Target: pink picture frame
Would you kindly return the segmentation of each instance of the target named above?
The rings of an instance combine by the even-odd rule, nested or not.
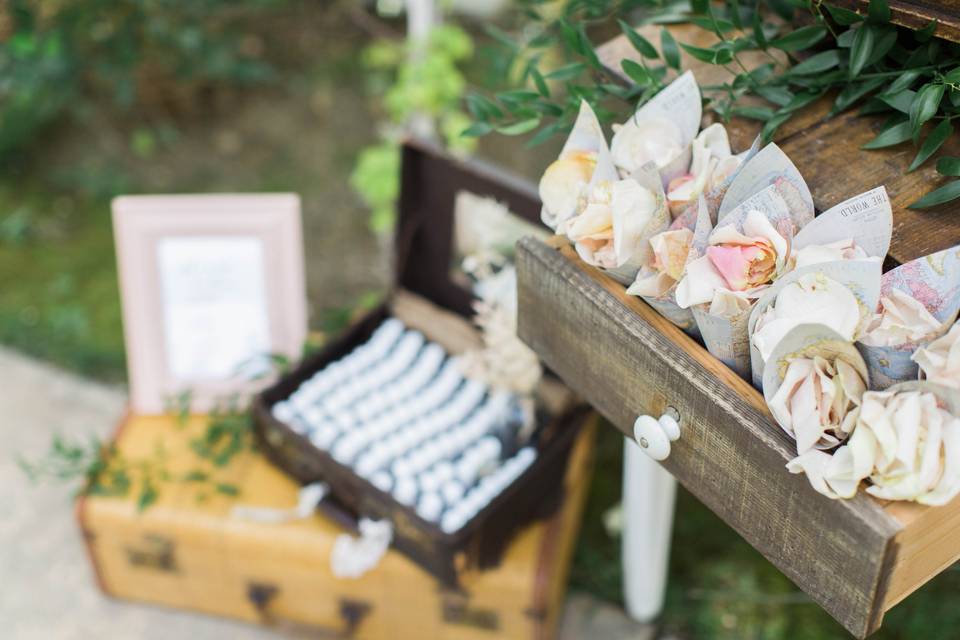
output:
[[[192,411],[209,411],[216,403],[232,396],[246,396],[268,383],[269,377],[251,380],[250,368],[261,369],[272,353],[298,360],[307,334],[307,308],[299,196],[283,192],[277,194],[144,195],[115,197],[112,208],[127,360],[131,410],[139,414],[160,414],[169,409],[171,399],[189,391]]]

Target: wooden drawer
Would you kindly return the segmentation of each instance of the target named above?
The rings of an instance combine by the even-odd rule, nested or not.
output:
[[[884,613],[960,556],[960,498],[945,507],[928,508],[906,503],[884,504],[862,493],[852,500],[833,501],[815,492],[804,475],[791,475],[784,466],[794,455],[795,444],[775,425],[759,392],[638,298],[626,295],[624,287],[578,258],[572,248],[526,238],[518,245],[519,334],[555,373],[630,437],[638,414],[660,415],[670,405],[680,414],[681,435],[663,464],[686,488],[724,520],[853,634],[862,638],[879,628]]]

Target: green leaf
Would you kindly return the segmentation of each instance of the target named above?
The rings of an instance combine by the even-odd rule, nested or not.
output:
[[[634,61],[627,59],[623,59],[621,63],[621,67],[626,74],[639,86],[648,86],[652,81],[652,77],[647,69]]]
[[[934,19],[926,26],[914,32],[914,36],[918,42],[927,42],[932,38],[938,25],[938,21]]]
[[[732,31],[736,26],[730,21],[714,17],[691,17],[690,22],[703,29],[722,37],[724,33]]]
[[[885,24],[889,23],[891,16],[890,9],[887,0],[870,0],[868,10],[868,19],[873,22],[880,24]]]
[[[858,115],[864,116],[890,112],[890,106],[888,105],[878,98],[873,97],[868,99],[858,111]]]
[[[876,37],[876,30],[870,25],[864,25],[857,29],[853,41],[850,58],[849,67],[849,75],[852,79],[859,75],[868,60],[872,55]]]
[[[579,62],[566,65],[558,68],[546,74],[546,78],[550,80],[560,81],[564,81],[572,79],[583,73],[588,67],[584,64]]]
[[[914,133],[918,132],[921,125],[932,118],[936,114],[944,92],[944,84],[927,84],[919,91],[912,101],[909,114]]]
[[[838,48],[849,48],[852,46],[854,37],[859,30],[859,28],[850,28],[839,35],[836,40]]]
[[[916,95],[915,91],[908,89],[904,89],[894,93],[886,93],[877,97],[896,110],[909,115],[911,105]]]
[[[773,11],[777,13],[782,19],[788,22],[792,20],[795,12],[794,4],[789,0],[768,0],[768,3]]]
[[[497,99],[504,103],[520,103],[532,101],[537,99],[541,96],[537,92],[524,89],[514,89],[496,94]]]
[[[541,118],[537,117],[516,122],[509,125],[496,127],[496,129],[500,134],[512,136],[525,134],[539,126]]]
[[[743,30],[743,25],[739,0],[730,0],[728,1],[730,16],[735,27],[740,30]]]
[[[729,48],[723,47],[715,49],[711,49],[697,47],[682,43],[679,45],[693,57],[701,61],[717,65],[727,64],[733,60],[733,55]]]
[[[654,59],[659,57],[655,47],[645,38],[632,27],[623,20],[618,19],[618,23],[621,29],[628,39],[633,47],[644,57]]]
[[[581,48],[581,52],[587,60],[588,64],[597,69],[603,69],[602,65],[595,51],[594,47],[587,34],[583,22],[578,26],[577,33]]]
[[[480,137],[488,134],[493,131],[493,127],[491,124],[484,122],[476,122],[459,134],[463,137]]]
[[[907,89],[912,85],[914,81],[921,76],[924,72],[917,69],[906,69],[890,84],[884,92],[886,94],[894,94]]]
[[[558,23],[560,28],[561,36],[567,48],[574,52],[585,55],[581,49],[581,45],[578,33],[569,23],[566,19],[561,19]]]
[[[142,513],[154,503],[155,503],[158,497],[158,492],[154,484],[148,480],[144,480],[142,487],[137,500],[137,510]]]
[[[769,85],[764,85],[753,88],[753,92],[767,100],[782,107],[788,105],[796,96],[786,88]]]
[[[544,97],[550,97],[550,93],[549,88],[542,74],[536,68],[532,68],[530,74],[539,93]]]
[[[773,110],[767,107],[753,106],[739,106],[732,109],[731,113],[734,115],[750,119],[761,121],[767,121],[775,117],[775,115]]]
[[[544,143],[555,135],[562,132],[567,127],[565,123],[558,121],[544,127],[533,136],[525,145],[529,148],[534,147]]]
[[[830,15],[837,24],[844,26],[848,26],[862,21],[863,17],[853,11],[844,8],[825,5]]]
[[[239,494],[239,489],[236,485],[227,483],[217,483],[215,486],[216,491],[224,495],[231,496],[235,496]]]
[[[904,120],[887,127],[878,134],[875,138],[861,146],[861,149],[868,150],[878,149],[900,144],[910,139],[912,133],[909,121]]]
[[[944,77],[944,82],[951,84],[955,84],[960,83],[960,65],[947,73]]]
[[[765,123],[761,131],[761,137],[763,142],[766,143],[772,140],[779,127],[793,116],[793,112],[786,112],[784,113],[780,113]]]
[[[680,52],[676,41],[666,27],[661,27],[661,48],[665,62],[672,69],[679,71],[681,67]]]
[[[788,69],[790,74],[800,75],[818,73],[828,70],[839,65],[841,52],[835,49],[822,52],[814,55]]]
[[[764,32],[762,19],[760,10],[755,10],[752,25],[753,34],[758,47],[765,50],[768,46],[767,38]]]
[[[914,159],[908,169],[908,172],[913,171],[920,166],[932,155],[936,152],[953,133],[953,127],[949,120],[942,120],[930,133],[924,141]]]
[[[960,158],[953,156],[945,156],[937,161],[937,173],[943,176],[960,176]]]
[[[954,200],[960,196],[960,180],[953,180],[945,185],[927,194],[909,205],[908,208],[913,209],[919,209],[928,208]]]
[[[792,113],[805,107],[817,100],[825,93],[825,89],[820,91],[797,93],[793,99],[780,110],[781,113]]]
[[[881,61],[893,48],[897,42],[898,36],[896,28],[887,26],[888,27],[876,27],[877,33],[872,53],[866,62],[866,66],[869,67]]]
[[[809,25],[811,26],[802,27],[791,32],[770,42],[770,46],[788,52],[792,52],[809,48],[824,38],[828,33],[825,27],[818,25]]]
[[[936,169],[941,175],[948,176],[960,176],[960,157],[941,157],[937,162]]]
[[[829,115],[832,116],[848,108],[869,93],[877,89],[883,85],[886,79],[881,78],[875,78],[870,80],[854,83],[849,83],[839,94],[831,110]]]

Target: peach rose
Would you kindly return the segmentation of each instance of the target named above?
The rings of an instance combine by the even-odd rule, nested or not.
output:
[[[597,164],[597,153],[593,151],[572,151],[550,164],[545,171],[539,183],[539,195],[547,212],[560,223],[577,214],[585,202],[587,189]]]

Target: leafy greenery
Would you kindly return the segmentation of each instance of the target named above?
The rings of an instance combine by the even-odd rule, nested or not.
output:
[[[42,2],[38,0],[12,0],[0,8],[0,128],[0,158],[5,158],[34,139],[38,132],[68,113],[97,106],[103,97],[120,109],[142,106],[151,99],[181,98],[184,94],[217,84],[248,84],[271,79],[273,69],[260,59],[261,43],[244,29],[253,15],[257,17],[283,0],[245,0],[241,3],[224,0],[177,0],[165,1],[117,0],[76,0],[69,2]],[[157,96],[167,88],[170,96]]]
[[[824,3],[798,0],[728,0],[723,3],[695,1],[678,12],[678,5],[653,1],[625,3],[614,0],[567,1],[558,15],[549,12],[540,0],[521,1],[528,23],[522,30],[533,37],[514,39],[505,34],[499,39],[508,60],[526,60],[520,83],[492,96],[470,95],[466,101],[475,122],[466,134],[479,136],[494,131],[514,136],[540,129],[529,141],[534,145],[571,130],[581,99],[589,101],[602,121],[619,120],[662,88],[667,69],[680,70],[679,47],[698,60],[729,69],[731,81],[703,88],[708,106],[725,121],[737,116],[763,121],[762,136],[766,142],[799,111],[826,95],[832,100],[831,117],[859,106],[861,114],[883,114],[889,116],[879,134],[862,148],[875,149],[911,142],[918,148],[909,172],[923,166],[955,132],[953,122],[960,114],[960,45],[934,38],[935,22],[917,31],[892,26],[887,0],[871,0],[866,16]],[[640,62],[625,60],[621,67],[631,82],[626,85],[610,83],[595,54],[587,29],[602,29],[616,23],[640,55]],[[637,6],[647,9],[648,22],[687,20],[715,35],[718,42],[707,48],[676,42],[666,29],[661,29],[660,51],[621,18]],[[960,196],[960,182],[950,182],[910,205],[915,208],[932,207]],[[766,57],[768,61],[750,68],[744,61],[746,55]],[[762,98],[768,106],[741,103],[746,96]],[[559,63],[543,53],[551,49],[563,51]]]
[[[139,511],[144,511],[157,501],[164,486],[171,482],[190,484],[195,490],[195,497],[199,502],[207,499],[212,492],[235,497],[240,491],[235,485],[218,479],[217,470],[225,467],[241,452],[254,448],[252,415],[238,407],[235,398],[220,402],[210,413],[201,432],[188,442],[194,455],[196,467],[180,475],[175,475],[169,470],[166,446],[170,441],[166,436],[158,437],[150,454],[131,459],[119,451],[114,443],[106,443],[92,436],[86,440],[73,440],[54,434],[48,453],[34,460],[18,457],[19,466],[33,482],[52,481],[77,484],[76,495],[124,497],[133,495]],[[189,419],[189,395],[170,404],[178,427],[185,428]]]
[[[381,38],[363,52],[363,62],[371,74],[372,93],[385,107],[388,124],[382,127],[381,142],[361,150],[349,182],[371,210],[370,227],[376,232],[387,233],[394,228],[396,199],[399,195],[400,165],[399,141],[412,118],[425,118],[431,123],[435,123],[443,141],[453,150],[469,151],[475,142],[460,135],[470,126],[470,117],[460,109],[467,83],[457,65],[472,56],[474,43],[465,31],[453,24],[434,27],[425,43],[403,43]]]

